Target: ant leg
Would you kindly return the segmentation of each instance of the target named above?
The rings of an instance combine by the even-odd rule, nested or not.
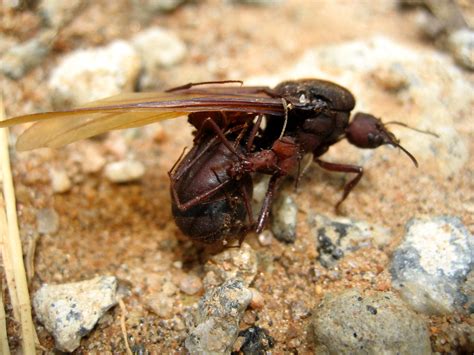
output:
[[[238,153],[234,147],[230,142],[225,136],[225,135],[220,128],[215,122],[212,118],[207,118],[203,125],[205,124],[209,124],[220,139],[223,144],[228,148],[228,150],[238,157],[239,159],[244,160],[244,157],[240,154]]]
[[[257,224],[256,233],[260,233],[264,228],[269,215],[274,193],[280,181],[283,176],[278,174],[273,174],[269,182],[266,194],[262,205]]]
[[[187,147],[184,147],[179,157],[168,172],[168,177],[169,175],[170,179],[174,172],[176,167],[178,164],[183,158],[183,157],[185,154]]]
[[[171,180],[171,190],[173,197],[175,203],[180,211],[184,212],[190,208],[191,208],[208,198],[218,191],[233,180],[228,180],[221,183],[210,189],[204,193],[201,194],[184,203],[180,202],[180,201],[175,188],[175,183]]]
[[[363,175],[363,169],[361,166],[345,164],[331,163],[319,160],[318,159],[313,160],[322,168],[329,171],[338,172],[354,173],[357,175],[345,185],[343,195],[335,207],[336,211],[339,211],[339,208],[342,203],[347,197],[352,190],[359,182]]]
[[[241,186],[241,192],[244,200],[245,206],[247,212],[249,223],[248,225],[244,227],[238,239],[238,246],[236,247],[240,248],[242,244],[246,237],[247,233],[253,229],[255,224],[253,216],[253,212],[249,195],[248,195],[247,191],[244,186]]]
[[[257,120],[250,133],[247,143],[246,147],[246,151],[249,152],[252,146],[254,140],[259,129],[264,116],[262,115],[258,115],[257,118]]]
[[[165,90],[166,93],[178,91],[191,89],[192,87],[204,85],[213,84],[221,84],[234,83],[238,83],[243,86],[243,81],[239,80],[224,80],[220,81],[207,81],[194,83],[190,83],[169,89]]]

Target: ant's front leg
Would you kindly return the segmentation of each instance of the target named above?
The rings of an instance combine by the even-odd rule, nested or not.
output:
[[[347,198],[349,194],[352,190],[359,182],[363,175],[363,169],[361,166],[345,164],[332,163],[323,161],[319,159],[314,159],[315,162],[322,168],[326,170],[334,172],[339,172],[354,173],[357,175],[345,185],[343,195],[335,207],[336,212],[338,212],[339,208],[343,201]]]

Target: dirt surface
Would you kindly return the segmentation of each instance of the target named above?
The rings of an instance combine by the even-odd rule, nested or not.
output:
[[[170,209],[168,172],[184,147],[191,144],[191,131],[184,119],[122,133],[116,132],[96,140],[78,142],[56,151],[44,149],[12,155],[21,231],[25,251],[36,241],[34,272],[30,288],[33,293],[43,283],[63,283],[90,279],[97,275],[114,275],[119,278],[127,310],[126,327],[132,350],[155,352],[184,352],[183,341],[186,335],[185,318],[186,309],[199,301],[200,294],[190,296],[178,291],[173,296],[173,309],[167,317],[159,317],[150,307],[149,299],[160,292],[163,279],[177,285],[186,274],[204,276],[203,265],[207,253],[186,239],[174,224]],[[307,48],[382,34],[402,44],[417,48],[431,48],[431,43],[421,41],[412,12],[400,12],[394,1],[301,1],[282,2],[266,6],[254,6],[215,1],[198,2],[182,6],[170,13],[156,16],[146,23],[135,16],[125,1],[102,1],[86,6],[59,34],[46,61],[18,81],[1,77],[7,117],[51,109],[46,83],[49,74],[63,54],[78,48],[102,45],[118,38],[128,38],[151,25],[159,25],[171,30],[186,42],[188,53],[183,63],[162,71],[162,81],[156,83],[156,90],[202,80],[239,79],[270,75],[292,65]],[[376,154],[366,166],[367,173],[359,186],[345,203],[343,212],[346,216],[387,226],[395,237],[389,247],[382,250],[372,247],[362,249],[341,261],[335,270],[324,269],[316,260],[315,240],[306,222],[308,215],[314,212],[334,217],[334,205],[340,196],[343,183],[342,176],[325,172],[312,165],[303,177],[295,197],[299,208],[296,243],[287,245],[274,240],[269,246],[262,246],[253,233],[245,240],[259,253],[259,272],[253,284],[264,298],[262,310],[247,310],[241,328],[256,324],[267,329],[275,340],[274,353],[311,353],[313,349],[308,315],[294,320],[291,311],[296,302],[310,311],[327,291],[356,287],[385,291],[392,290],[387,266],[391,252],[402,236],[405,222],[414,216],[449,214],[459,216],[470,231],[474,231],[473,203],[474,195],[472,157],[461,173],[446,178],[433,174],[434,162],[424,161],[419,169],[407,168],[407,159],[393,152],[390,161]],[[105,351],[120,353],[126,351],[120,326],[121,310],[116,306],[81,344],[78,353]],[[98,156],[113,161],[127,156],[139,159],[146,167],[146,174],[139,182],[119,185],[108,182],[101,171],[87,173],[86,166]],[[455,315],[429,318],[432,346],[435,351],[454,352],[461,342],[454,328],[473,321],[469,316]],[[34,35],[41,26],[36,12],[1,9],[0,31],[23,41]],[[38,210],[55,209],[59,217],[59,229],[53,234],[39,235],[36,227]],[[64,169],[72,180],[72,189],[64,194],[53,194],[49,173],[53,169]],[[470,126],[455,127],[468,143],[469,152],[473,153],[474,131]],[[39,340],[44,348],[52,349],[55,341],[38,323]],[[345,152],[352,149],[345,143],[334,148],[332,156],[350,157]],[[11,345],[18,346],[14,323],[10,322]]]

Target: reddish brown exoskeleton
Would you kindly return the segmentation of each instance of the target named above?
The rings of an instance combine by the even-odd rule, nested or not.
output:
[[[314,78],[283,82],[274,88],[264,87],[227,86],[232,81],[189,84],[160,93],[138,93],[121,95],[98,101],[78,109],[21,116],[0,123],[2,127],[33,121],[38,121],[20,137],[17,143],[18,150],[26,150],[45,146],[56,147],[116,129],[136,127],[166,119],[189,115],[189,121],[196,129],[193,148],[177,162],[170,172],[172,205],[173,214],[180,229],[193,240],[209,243],[243,235],[253,227],[258,233],[265,227],[275,191],[283,178],[298,167],[303,156],[308,153],[313,154],[314,161],[323,168],[332,171],[357,174],[345,185],[343,195],[336,208],[341,204],[362,177],[363,169],[359,166],[326,162],[320,159],[330,146],[346,138],[352,144],[360,148],[373,149],[385,144],[401,148],[417,166],[415,158],[401,146],[396,138],[379,119],[369,114],[357,113],[350,122],[350,114],[355,105],[355,100],[350,91],[334,83]],[[255,172],[272,176],[257,220],[254,224],[250,203],[252,191],[252,177]]]

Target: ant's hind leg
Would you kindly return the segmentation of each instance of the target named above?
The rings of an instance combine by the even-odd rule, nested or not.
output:
[[[339,200],[335,207],[336,211],[339,211],[339,208],[343,201],[347,198],[349,194],[352,190],[359,182],[363,175],[363,168],[360,166],[354,165],[333,163],[322,161],[318,159],[313,160],[322,168],[326,170],[334,172],[339,172],[354,173],[357,175],[344,186],[344,190],[342,198]]]
[[[261,233],[265,226],[269,216],[274,194],[277,187],[283,176],[278,174],[275,174],[271,176],[268,186],[267,191],[264,198],[257,223],[256,233]]]

